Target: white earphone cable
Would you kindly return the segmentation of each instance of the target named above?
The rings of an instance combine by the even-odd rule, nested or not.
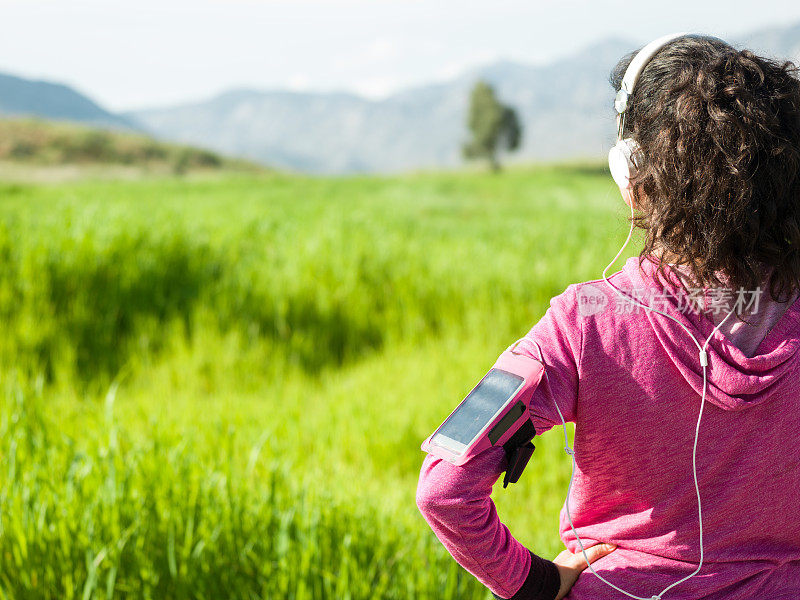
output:
[[[573,486],[576,464],[575,450],[570,447],[565,420],[554,396],[553,401],[562,423],[565,441],[565,452],[572,457],[572,470],[565,503],[565,508],[571,529],[577,541],[589,569],[599,579],[614,589],[627,596],[636,600],[661,600],[664,594],[674,587],[698,574],[702,567],[704,558],[702,506],[696,466],[697,448],[700,428],[706,397],[708,359],[706,349],[711,338],[720,328],[736,309],[736,303],[726,316],[712,331],[708,338],[702,346],[687,327],[677,319],[663,312],[645,305],[632,298],[611,284],[606,275],[609,268],[615,263],[626,247],[632,235],[634,224],[634,216],[633,203],[631,203],[631,227],[627,238],[615,257],[603,271],[602,278],[619,296],[647,310],[663,315],[679,324],[693,340],[698,348],[700,361],[703,371],[703,387],[699,413],[695,429],[692,457],[693,477],[697,497],[700,549],[700,560],[696,570],[689,575],[673,583],[656,595],[645,597],[637,596],[626,591],[608,581],[596,572],[592,566],[583,544],[574,526],[569,506],[569,499]],[[535,340],[530,340],[535,344],[539,351],[541,361],[545,368],[544,375],[548,383],[548,388],[552,391],[547,374],[546,365],[541,347]]]

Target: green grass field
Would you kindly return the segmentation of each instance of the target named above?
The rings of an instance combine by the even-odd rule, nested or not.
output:
[[[274,174],[44,184],[0,184],[0,599],[78,598],[306,598],[486,598],[486,591],[446,554],[416,509],[414,497],[422,453],[418,446],[511,342],[524,334],[543,314],[551,297],[575,281],[597,278],[627,235],[626,211],[609,176],[599,167],[544,167],[510,170],[498,176],[478,173],[422,174],[401,177],[307,178]],[[552,556],[561,549],[556,526],[571,466],[555,430],[543,438],[520,484],[494,493],[500,514],[517,538],[542,555]]]

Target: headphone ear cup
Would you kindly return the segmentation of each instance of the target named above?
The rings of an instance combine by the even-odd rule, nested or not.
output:
[[[627,138],[617,141],[615,146],[610,149],[608,158],[610,171],[614,180],[621,189],[628,189],[631,187],[630,180],[635,174],[637,169],[637,154],[640,150],[639,144],[631,138]]]

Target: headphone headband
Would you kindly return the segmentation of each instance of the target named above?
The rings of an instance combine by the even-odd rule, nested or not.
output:
[[[677,39],[688,35],[686,32],[682,32],[663,36],[652,41],[645,46],[638,52],[630,63],[623,78],[620,89],[617,93],[614,104],[616,112],[621,115],[626,111],[628,99],[632,93],[638,77],[652,57],[665,46]]]

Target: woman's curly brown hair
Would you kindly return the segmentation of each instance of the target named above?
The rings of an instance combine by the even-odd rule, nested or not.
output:
[[[796,65],[760,57],[748,50],[738,50],[714,37],[682,37],[660,50],[641,72],[625,113],[625,137],[632,137],[641,147],[638,172],[632,182],[639,213],[633,222],[646,231],[646,243],[640,255],[640,264],[649,254],[658,257],[657,277],[663,277],[667,261],[688,266],[692,286],[755,290],[766,283],[773,299],[785,299],[800,288],[800,82]],[[609,80],[616,91],[635,52],[623,57],[613,70]]]

